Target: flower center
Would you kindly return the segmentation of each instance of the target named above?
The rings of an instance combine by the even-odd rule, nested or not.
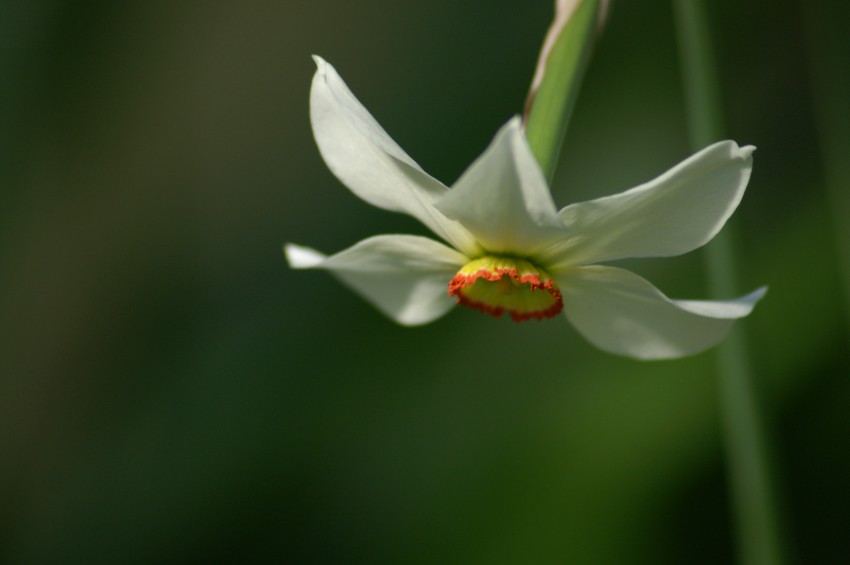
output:
[[[459,304],[498,317],[507,311],[515,322],[519,322],[534,319],[539,320],[557,315],[563,308],[562,296],[555,282],[546,272],[525,260],[503,257],[487,256],[472,261],[464,266],[454,277],[449,284],[449,295],[457,297]]]

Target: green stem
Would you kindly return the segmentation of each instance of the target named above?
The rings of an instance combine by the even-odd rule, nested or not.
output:
[[[537,72],[524,108],[524,119],[526,138],[548,181],[551,185],[559,158],[561,146],[580,87],[604,6],[603,0],[580,0],[576,2],[556,1],[556,18],[547,35],[538,65]]]
[[[725,342],[717,348],[717,366],[730,487],[732,492],[740,562],[749,565],[772,565],[782,563],[784,555],[766,448],[758,410],[745,333],[739,322]],[[676,14],[691,147],[694,151],[722,138],[723,114],[703,0],[673,0]],[[734,225],[728,224],[705,250],[705,255],[711,294],[717,298],[728,298],[736,294],[736,278],[733,251]]]

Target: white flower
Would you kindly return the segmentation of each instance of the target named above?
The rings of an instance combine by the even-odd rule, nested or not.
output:
[[[686,301],[669,299],[646,280],[627,270],[595,264],[630,257],[661,257],[679,255],[704,245],[718,232],[740,202],[750,176],[753,147],[725,141],[711,145],[651,181],[621,193],[557,209],[516,117],[503,126],[485,152],[467,169],[451,189],[427,174],[392,140],[354,96],[331,65],[316,56],[317,70],[311,86],[311,120],[316,141],[327,166],[355,195],[380,208],[410,214],[451,245],[414,235],[377,235],[329,257],[308,248],[287,244],[284,251],[291,267],[327,269],[399,324],[416,325],[434,321],[458,303],[497,315],[507,312],[516,320],[537,319],[563,313],[585,338],[605,351],[641,359],[671,358],[700,352],[722,341],[736,319],[746,316],[765,292],[765,288],[731,301]]]

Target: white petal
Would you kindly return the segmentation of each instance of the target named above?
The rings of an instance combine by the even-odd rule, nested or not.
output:
[[[289,244],[285,245],[285,254],[292,268],[322,268],[330,271],[391,318],[404,325],[417,325],[429,322],[443,315],[455,305],[456,300],[448,295],[448,284],[460,267],[469,261],[465,256],[442,244],[424,237],[404,235],[382,235],[366,239],[343,251],[329,257],[308,248]]]
[[[325,163],[343,184],[359,197],[375,206],[412,215],[421,221],[433,231],[459,249],[471,253],[477,250],[474,240],[461,226],[447,218],[433,207],[433,202],[447,192],[447,188],[422,170],[389,136],[354,96],[332,66],[319,57],[313,56],[318,67],[311,86],[310,113],[314,136]]]
[[[461,223],[488,251],[510,253],[528,256],[549,245],[566,231],[562,225],[544,177],[521,130],[520,119],[516,117],[503,126],[485,152],[471,165],[447,194],[435,206],[447,216]]]
[[[326,258],[326,256],[312,249],[294,244],[286,244],[284,248],[284,252],[288,262],[292,268],[301,269],[315,268],[321,265]]]
[[[549,250],[545,259],[558,266],[593,263],[629,257],[659,257],[679,255],[700,247],[713,238],[739,204],[750,177],[754,147],[748,146],[741,148],[733,141],[724,141],[709,146],[674,167],[652,181],[618,194],[568,206],[559,213],[566,225],[576,234]]]
[[[641,359],[656,359],[673,358],[698,353],[719,343],[727,334],[735,320],[749,314],[757,301],[764,296],[767,288],[762,288],[746,296],[730,301],[671,301],[649,282],[635,274],[619,268],[603,266],[589,266],[570,269],[557,278],[563,297],[566,316],[582,335],[598,347],[609,352]]]

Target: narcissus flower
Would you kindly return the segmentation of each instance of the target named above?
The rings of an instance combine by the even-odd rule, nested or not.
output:
[[[354,96],[331,65],[316,56],[317,70],[312,83],[310,104],[313,133],[326,165],[353,193],[372,205],[415,216],[448,244],[415,235],[377,235],[329,257],[308,248],[287,244],[284,251],[291,267],[327,269],[399,324],[416,325],[431,322],[459,304],[497,316],[507,314],[516,321],[547,318],[563,314],[588,341],[611,353],[645,359],[671,358],[697,353],[720,342],[736,319],[746,316],[765,292],[764,288],[732,301],[671,300],[642,277],[616,266],[598,265],[623,258],[675,256],[696,249],[712,239],[739,204],[750,176],[753,147],[725,141],[707,147],[651,181],[621,193],[557,209],[543,175],[527,143],[518,116],[503,126],[485,152],[466,170],[451,189],[427,174],[392,140]]]

